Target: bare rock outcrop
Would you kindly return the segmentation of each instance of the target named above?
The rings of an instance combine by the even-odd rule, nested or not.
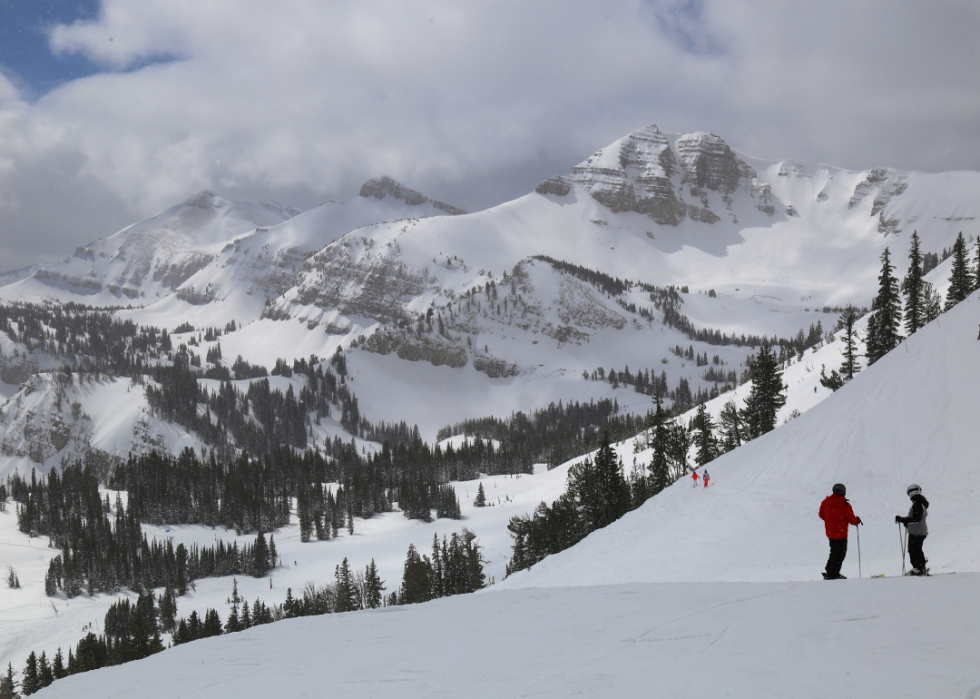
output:
[[[571,182],[566,178],[559,175],[550,178],[540,183],[535,187],[535,191],[540,194],[547,195],[565,196],[571,191]]]
[[[466,214],[465,210],[437,200],[433,200],[416,191],[401,184],[389,176],[383,176],[370,179],[362,185],[359,193],[361,197],[373,197],[380,200],[391,196],[413,206],[421,205],[429,202],[434,207],[450,215],[459,215]]]
[[[719,137],[710,133],[694,133],[677,136],[673,143],[654,124],[640,129],[595,153],[573,169],[568,180],[581,187],[597,201],[615,212],[632,211],[643,214],[662,225],[677,225],[686,218],[705,223],[715,223],[720,217],[710,209],[709,193],[720,195],[722,201],[729,202],[731,194],[743,186],[753,198],[758,192],[757,173]],[[540,184],[536,190],[542,193],[559,193],[562,178],[552,178]],[[686,202],[682,193],[685,187],[698,202]]]
[[[343,315],[372,318],[383,323],[409,319],[404,303],[423,293],[433,281],[427,269],[417,270],[401,260],[393,250],[387,248],[382,252],[361,251],[359,242],[346,237],[333,243],[305,262],[301,279],[294,302],[302,306],[313,305],[325,309],[335,309]]]

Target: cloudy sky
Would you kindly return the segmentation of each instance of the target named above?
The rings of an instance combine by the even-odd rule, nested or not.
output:
[[[973,0],[930,3],[896,0],[826,0],[816,3],[752,0],[494,1],[328,0],[0,0],[0,271],[71,255],[76,246],[158,212],[207,187],[228,198],[275,199],[306,209],[330,198],[350,198],[368,177],[386,173],[419,191],[473,211],[528,193],[539,180],[567,170],[598,148],[645,124],[657,123],[664,132],[711,130],[743,153],[773,160],[793,158],[859,169],[881,166],[929,171],[980,168],[980,4]]]

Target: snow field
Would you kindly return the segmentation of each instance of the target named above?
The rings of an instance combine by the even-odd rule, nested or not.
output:
[[[550,502],[564,490],[565,467],[534,476],[489,476],[476,481],[454,483],[464,516],[461,520],[438,519],[428,523],[406,519],[401,512],[380,513],[367,520],[356,519],[353,537],[341,526],[337,538],[322,542],[301,542],[295,512],[291,524],[272,533],[283,564],[262,578],[237,576],[240,594],[251,603],[257,597],[269,605],[282,603],[289,587],[297,597],[309,582],[319,586],[334,583],[334,569],[346,556],[353,571],[363,571],[373,558],[389,592],[399,588],[407,547],[413,543],[422,555],[430,555],[433,537],[448,538],[465,527],[475,532],[483,549],[487,579],[502,580],[512,541],[505,527],[510,517],[532,511],[541,500]],[[60,645],[65,655],[85,634],[83,627],[88,623],[97,632],[109,607],[119,596],[135,601],[137,595],[123,590],[119,595],[80,596],[67,601],[61,594],[49,599],[43,591],[48,562],[60,551],[47,547],[47,537],[31,538],[17,530],[15,503],[8,501],[7,511],[0,514],[0,573],[5,579],[8,565],[15,568],[23,588],[11,591],[0,581],[0,619],[4,626],[0,639],[0,666],[10,662],[18,669],[32,650],[52,656]],[[255,533],[239,536],[223,527],[212,529],[198,525],[142,526],[147,539],[207,547],[221,540],[229,545],[236,540],[239,546],[254,543]],[[186,617],[195,609],[201,617],[208,608],[216,608],[223,621],[230,611],[231,577],[197,579],[188,594],[178,598],[178,616]],[[472,503],[482,480],[489,506],[477,509]],[[106,491],[111,504],[115,504],[115,491]]]
[[[789,696],[793,698],[967,696],[980,685],[980,608],[973,602],[979,576],[972,574],[930,578],[753,584],[738,583],[637,584],[502,591],[442,599],[421,605],[292,620],[182,646],[142,661],[66,678],[46,689],[44,696],[109,699],[116,697],[282,696],[299,697],[343,696],[352,698],[413,697],[736,697]]]

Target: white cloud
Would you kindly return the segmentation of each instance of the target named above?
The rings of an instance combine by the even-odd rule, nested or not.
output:
[[[10,87],[0,78],[0,160],[14,164],[13,174],[0,172],[0,216],[51,244],[51,235],[63,236],[65,255],[100,226],[128,224],[125,216],[148,216],[202,188],[211,187],[228,196],[282,197],[304,207],[330,196],[350,196],[366,177],[387,173],[436,197],[473,209],[529,191],[535,182],[571,166],[599,147],[648,122],[668,130],[714,130],[737,148],[771,158],[794,157],[859,168],[881,165],[921,169],[980,168],[980,88],[974,44],[980,20],[975,2],[926,7],[898,2],[792,4],[763,2],[455,2],[339,2],[236,0],[104,0],[98,20],[53,28],[51,50],[83,55],[112,71],[68,83],[29,106],[1,98]],[[84,225],[74,209],[33,215],[45,201],[75,206],[81,193],[103,204]]]
[[[19,92],[10,79],[1,72],[0,73],[0,104],[8,103],[20,100]]]

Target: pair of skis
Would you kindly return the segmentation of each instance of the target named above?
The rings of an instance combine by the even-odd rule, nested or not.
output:
[[[885,574],[881,574],[870,576],[873,578],[900,577],[930,577],[936,575],[940,576],[947,575],[952,575],[957,573],[951,572],[932,574],[927,567],[927,569],[919,575],[916,575],[910,572],[904,573],[903,576],[886,576]]]

